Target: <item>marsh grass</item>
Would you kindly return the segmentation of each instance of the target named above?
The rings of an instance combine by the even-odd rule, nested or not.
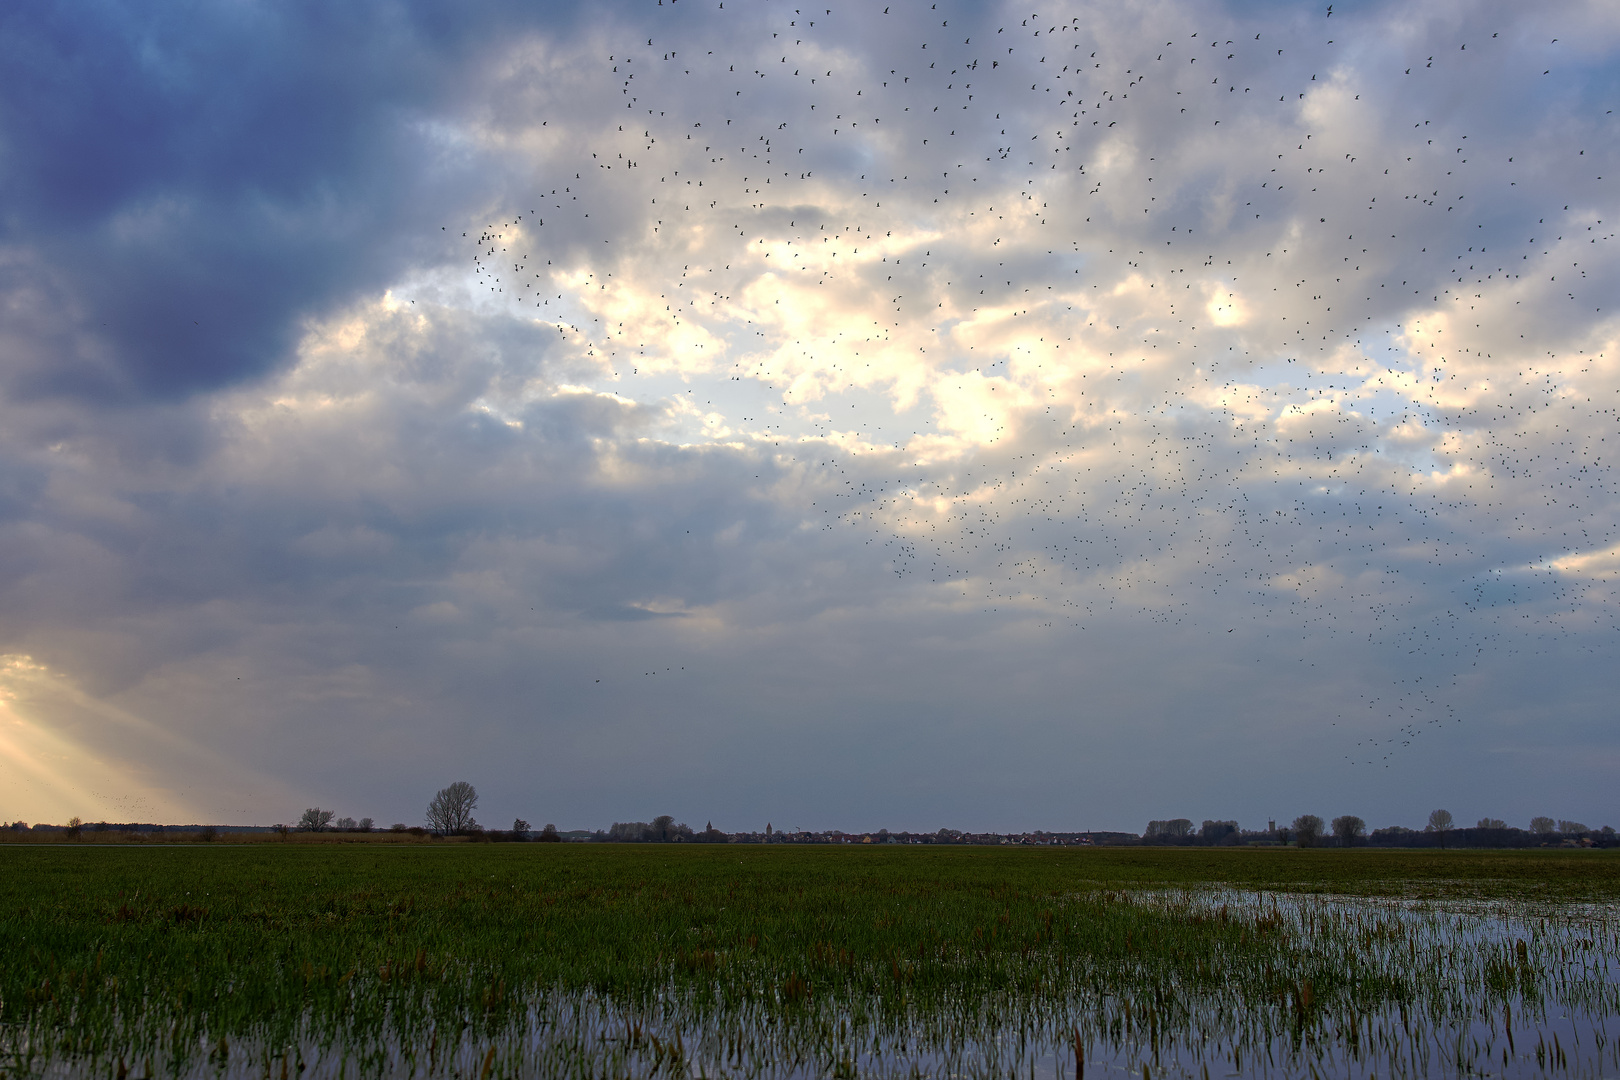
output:
[[[1015,1075],[1146,1068],[1154,1075],[1605,1075],[1620,1068],[1605,1028],[1617,1002],[1616,860],[1587,853],[1510,853],[1502,857],[1397,853],[1129,853],[1041,851],[547,846],[325,849],[270,845],[262,848],[10,849],[0,891],[0,1068],[18,1074],[320,1076]]]

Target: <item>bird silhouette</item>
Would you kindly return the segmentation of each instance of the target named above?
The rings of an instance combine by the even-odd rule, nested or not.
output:
[[[801,525],[808,558],[855,546],[896,590],[1047,632],[1076,634],[1121,620],[1210,635],[1208,649],[1252,658],[1257,685],[1352,653],[1369,659],[1358,697],[1330,709],[1346,762],[1384,766],[1423,735],[1457,729],[1459,688],[1507,657],[1605,640],[1616,631],[1615,383],[1612,360],[1613,237],[1611,108],[1585,101],[1569,127],[1586,147],[1551,138],[1534,115],[1492,111],[1534,86],[1558,51],[1488,27],[1482,13],[1394,44],[1376,13],[1332,11],[1282,24],[1239,13],[1200,13],[1174,29],[1135,12],[1036,11],[1015,20],[967,3],[795,8],[760,2],[700,11],[683,4],[624,31],[581,78],[578,116],[556,107],[524,122],[556,143],[523,206],[463,230],[468,303],[499,304],[603,393],[659,402],[681,445],[724,449],[738,484]],[[1475,87],[1480,100],[1438,109],[1440,98]],[[1400,56],[1382,68],[1362,60],[1375,46]]]

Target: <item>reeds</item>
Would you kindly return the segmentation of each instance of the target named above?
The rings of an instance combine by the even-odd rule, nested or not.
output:
[[[30,862],[0,883],[0,1070],[20,1074],[76,1073],[197,1075],[724,1076],[873,1075],[1079,1075],[1087,1062],[1162,1075],[1418,1076],[1611,1074],[1620,1068],[1605,1022],[1620,1011],[1614,978],[1620,926],[1609,903],[1516,898],[1504,887],[1491,899],[1410,900],[1217,887],[1101,887],[1106,861],[1061,852],[616,849],[537,846],[375,851],[271,847],[202,854],[183,850],[20,851]],[[1522,897],[1548,892],[1545,867]]]

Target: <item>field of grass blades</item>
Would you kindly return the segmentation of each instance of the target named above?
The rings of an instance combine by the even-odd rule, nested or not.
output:
[[[1599,1076],[1620,1074],[1607,1024],[1620,1014],[1620,918],[1613,860],[1444,858],[1406,853],[1356,861],[1360,853],[1209,853],[1045,851],[951,848],[887,851],[776,847],[467,846],[322,849],[272,845],[223,849],[12,848],[0,857],[0,1073],[9,1076],[596,1076],[1016,1076]]]

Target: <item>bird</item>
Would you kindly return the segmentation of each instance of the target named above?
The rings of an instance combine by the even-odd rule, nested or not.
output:
[[[1617,626],[1612,606],[1595,601],[1568,569],[1614,547],[1613,404],[1594,395],[1591,349],[1536,321],[1531,308],[1561,300],[1573,325],[1596,326],[1611,277],[1590,252],[1615,236],[1596,168],[1518,191],[1509,164],[1535,144],[1535,129],[1472,107],[1445,119],[1412,111],[1413,91],[1342,59],[1379,40],[1379,23],[1348,12],[1287,29],[1236,16],[1221,30],[1042,13],[1001,21],[992,10],[889,5],[882,12],[769,9],[745,35],[718,16],[682,15],[665,40],[628,32],[587,79],[622,118],[544,118],[578,137],[511,210],[465,229],[467,287],[527,308],[520,319],[606,393],[664,395],[669,422],[736,459],[738,481],[832,551],[846,538],[890,588],[975,603],[979,613],[1068,635],[1124,619],[1167,630],[1240,618],[1223,630],[1278,679],[1349,648],[1374,657],[1381,682],[1363,684],[1344,755],[1352,765],[1384,764],[1421,735],[1459,726],[1459,688],[1498,649],[1547,648]],[[1542,70],[1509,38],[1412,44],[1400,81],[1442,68],[1461,85],[1529,85]],[[669,378],[699,379],[702,402],[676,403]]]

